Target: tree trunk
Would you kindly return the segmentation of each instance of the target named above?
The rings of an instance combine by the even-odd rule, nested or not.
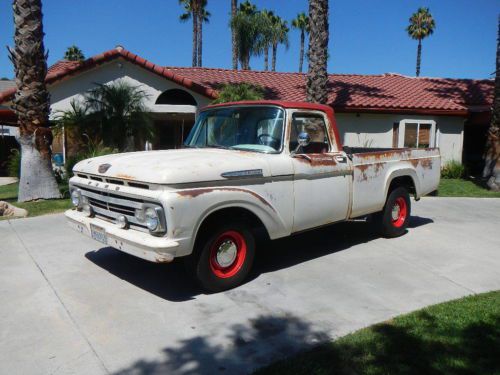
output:
[[[302,73],[303,69],[304,51],[305,38],[305,34],[304,30],[301,30],[301,43],[300,48],[299,67],[299,72]]]
[[[197,66],[200,67],[202,66],[202,48],[203,28],[203,14],[200,10],[199,14],[198,25],[198,31],[197,44],[198,42],[197,49]]]
[[[264,50],[264,70],[267,71],[269,70],[269,49],[267,46]]]
[[[198,17],[197,12],[193,9],[192,13],[193,31],[193,39],[192,44],[193,42],[192,49],[192,66],[195,67],[197,66],[197,62],[198,60],[197,56],[198,44]]]
[[[421,54],[422,48],[421,39],[419,39],[418,42],[417,54],[416,69],[416,75],[418,78],[420,74],[421,58]]]
[[[327,66],[329,32],[328,17],[328,0],[309,0],[310,29],[309,42],[309,64],[306,89],[307,101],[326,104],[328,97],[327,85],[328,81]]]
[[[234,70],[238,70],[238,53],[237,42],[236,33],[233,27],[232,32],[232,66]],[[237,10],[237,0],[231,0],[231,14],[232,18],[234,18],[236,14]]]
[[[276,69],[276,63],[277,47],[277,43],[273,43],[272,48],[272,71],[275,71]]]
[[[48,127],[48,117],[50,110],[49,94],[46,88],[45,81],[47,70],[46,58],[44,50],[41,0],[14,0],[13,4],[15,31],[14,39],[16,48],[10,50],[10,56],[15,68],[17,90],[12,107],[18,117],[19,133],[17,139],[21,147],[21,173],[19,187],[18,201],[22,202],[40,199],[52,199],[61,197],[53,172],[51,162],[51,146],[53,137],[51,131]]]
[[[491,123],[489,128],[485,154],[485,167],[483,171],[483,175],[487,180],[488,188],[494,191],[500,191],[500,17],[499,15],[498,24],[497,49],[496,58],[496,65],[495,82],[494,97],[492,109]]]

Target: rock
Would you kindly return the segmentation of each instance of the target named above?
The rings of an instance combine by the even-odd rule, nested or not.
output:
[[[6,202],[2,201],[0,201],[0,216],[7,217],[27,217],[28,215],[28,211],[24,209],[16,207]]]

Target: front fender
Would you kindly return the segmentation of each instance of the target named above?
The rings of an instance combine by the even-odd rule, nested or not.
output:
[[[204,220],[211,214],[225,208],[242,208],[249,211],[258,217],[265,227],[271,239],[285,236],[290,234],[285,222],[277,210],[273,207],[272,203],[261,194],[250,189],[231,187],[215,187],[211,188],[201,188],[182,190],[171,193],[175,196],[168,200],[170,201],[169,208],[171,213],[173,226],[169,230],[174,238],[191,238],[191,250],[194,243],[198,231]]]

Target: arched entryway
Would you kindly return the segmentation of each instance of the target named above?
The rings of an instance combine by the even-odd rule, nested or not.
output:
[[[156,99],[153,111],[153,115],[155,119],[156,132],[157,136],[152,144],[152,149],[173,149],[182,147],[183,144],[194,124],[196,111],[198,104],[192,94],[185,90],[179,89],[168,89],[160,94]]]

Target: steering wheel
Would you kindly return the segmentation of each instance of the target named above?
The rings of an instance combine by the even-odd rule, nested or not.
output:
[[[279,139],[270,135],[270,134],[263,133],[258,136],[258,140],[260,144],[269,146],[275,149],[277,148],[274,146],[278,145],[279,147]]]

